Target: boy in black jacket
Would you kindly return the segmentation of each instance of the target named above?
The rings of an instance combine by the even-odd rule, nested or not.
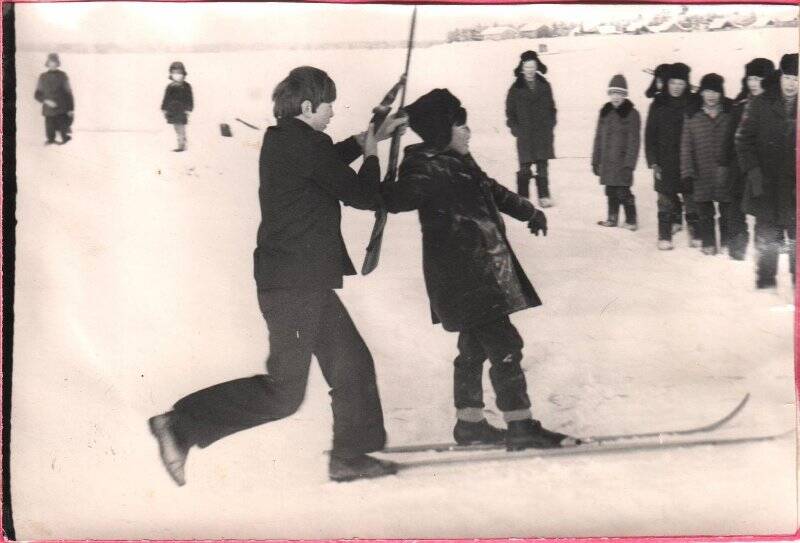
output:
[[[187,72],[182,62],[176,61],[171,64],[169,70],[169,77],[171,81],[166,88],[161,107],[168,123],[173,125],[177,136],[177,146],[173,152],[184,152],[187,147],[186,126],[188,122],[188,113],[192,111],[194,106],[193,99],[192,87],[185,79]]]
[[[403,121],[391,116],[376,134],[371,130],[336,144],[323,132],[333,114],[332,103],[336,97],[335,83],[323,71],[312,67],[295,68],[276,88],[273,95],[276,124],[265,133],[259,164],[260,176],[259,196],[262,214],[254,257],[254,270],[260,307],[269,329],[270,353],[267,362],[267,374],[229,381],[191,394],[177,402],[172,411],[150,419],[150,426],[159,443],[162,461],[176,483],[184,485],[184,465],[191,446],[205,447],[229,434],[292,415],[303,402],[312,354],[316,357],[331,389],[334,434],[329,471],[331,480],[341,481],[393,474],[397,466],[366,455],[383,448],[386,439],[372,356],[335,291],[343,286],[343,276],[356,274],[342,239],[340,201],[357,209],[374,210],[380,206],[380,175],[376,139],[388,137]],[[358,175],[347,165],[363,153],[365,158]]]
[[[61,145],[71,140],[71,128],[74,112],[74,99],[67,74],[59,69],[60,61],[58,54],[50,52],[45,65],[48,70],[39,76],[34,97],[37,101],[43,104],[42,113],[45,118],[46,141],[44,145],[50,145],[55,143],[56,132],[61,136]]]
[[[445,330],[459,332],[459,356],[455,359],[454,394],[457,419],[453,436],[458,444],[505,442],[509,450],[537,447],[548,448],[562,446],[569,439],[565,435],[545,429],[532,415],[525,377],[521,367],[523,340],[509,319],[511,313],[542,304],[513,252],[507,238],[501,212],[528,223],[532,234],[547,233],[546,216],[527,200],[510,191],[485,174],[470,155],[466,112],[458,99],[445,89],[435,89],[406,108],[411,128],[422,137],[423,143],[407,147],[397,183],[384,187],[383,196],[390,212],[418,210],[422,226],[424,275],[435,324],[441,322]],[[508,426],[507,432],[491,426],[483,416],[482,366],[487,359],[492,363],[489,373],[496,395],[496,402]]]

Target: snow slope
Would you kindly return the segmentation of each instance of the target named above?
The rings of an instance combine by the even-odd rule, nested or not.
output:
[[[218,381],[263,372],[268,336],[255,299],[251,256],[258,222],[257,161],[260,133],[232,121],[236,116],[267,126],[270,90],[291,67],[308,63],[327,69],[340,87],[331,134],[337,139],[364,128],[371,108],[400,73],[404,51],[386,51],[304,51],[183,55],[198,107],[189,124],[189,153],[173,155],[174,136],[158,111],[171,55],[62,55],[77,97],[75,140],[67,146],[43,148],[43,123],[32,96],[43,55],[18,54],[18,227],[15,355],[12,424],[12,494],[19,538],[158,538],[465,537],[789,533],[797,528],[795,439],[748,445],[557,459],[525,459],[428,467],[381,480],[342,484],[328,483],[323,454],[330,440],[330,414],[324,381],[314,369],[305,404],[297,416],[231,437],[189,457],[187,487],[176,489],[162,469],[145,421],[185,394]],[[553,428],[580,435],[692,426],[721,416],[749,390],[752,402],[724,434],[734,436],[779,432],[794,426],[793,295],[784,256],[777,292],[755,292],[752,249],[746,263],[702,255],[677,234],[675,252],[656,252],[655,200],[650,173],[641,162],[635,174],[641,231],[597,228],[606,204],[586,158],[607,82],[616,71],[625,71],[636,107],[645,114],[647,75],[640,70],[672,59],[692,64],[694,81],[711,69],[727,77],[728,95],[736,94],[742,65],[755,55],[774,58],[796,46],[796,29],[721,33],[552,39],[545,57],[559,109],[555,152],[563,158],[552,162],[552,186],[557,206],[548,212],[550,235],[542,240],[509,218],[510,238],[545,305],[512,317],[526,341],[524,363],[537,417]],[[341,295],[375,356],[391,445],[448,439],[453,421],[451,367],[457,337],[431,325],[421,273],[419,227],[415,214],[390,217],[380,269],[368,277],[348,279]],[[538,39],[444,45],[414,51],[409,98],[434,87],[449,87],[469,109],[474,156],[491,175],[512,187],[517,163],[513,141],[504,124],[503,103],[517,55]],[[343,229],[354,259],[360,261],[372,222],[371,214],[347,209]],[[218,137],[219,122],[232,123],[235,138]],[[487,380],[488,417],[498,421]]]

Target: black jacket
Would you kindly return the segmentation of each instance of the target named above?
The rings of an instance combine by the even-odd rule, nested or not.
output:
[[[168,123],[173,124],[187,124],[188,120],[187,112],[192,112],[194,105],[192,87],[188,82],[182,81],[181,82],[173,81],[166,87],[164,96],[161,107],[165,114]]]
[[[55,116],[74,111],[74,100],[68,77],[65,72],[57,69],[44,72],[39,77],[34,95],[35,99],[43,104],[42,113],[45,116]],[[51,107],[43,103],[45,99],[55,101],[56,107]]]
[[[530,220],[535,208],[528,200],[518,196],[487,176],[470,156],[461,156],[453,152],[435,150],[422,144],[407,147],[400,169],[398,182],[383,188],[383,195],[388,210],[392,212],[418,210],[423,235],[423,266],[426,285],[431,305],[434,323],[441,322],[447,331],[466,330],[501,318],[511,313],[540,305],[540,300],[509,245],[500,211],[522,221]]]
[[[523,164],[541,160],[554,158],[554,130],[557,120],[557,111],[550,83],[543,77],[537,73],[533,91],[528,87],[523,77],[518,77],[507,93],[506,110],[507,125],[516,138],[519,162]]]
[[[260,181],[259,196],[262,216],[254,258],[255,279],[259,290],[282,288],[305,288],[328,289],[342,287],[344,275],[354,275],[355,271],[342,238],[340,201],[355,208],[375,210],[380,207],[380,169],[377,157],[366,158],[358,174],[347,165],[361,155],[361,148],[353,137],[334,145],[330,137],[299,120],[291,118],[279,121],[277,125],[268,128],[263,141],[259,164]]]
[[[646,123],[645,134],[645,151],[648,167],[657,164],[661,169],[661,179],[655,182],[655,191],[664,193],[691,192],[692,188],[681,177],[680,167],[681,153],[681,140],[684,119],[688,111],[696,107],[700,97],[688,91],[678,99],[666,93],[661,93],[656,96],[650,106]]]

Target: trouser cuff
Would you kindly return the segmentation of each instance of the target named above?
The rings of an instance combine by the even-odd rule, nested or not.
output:
[[[525,420],[532,419],[532,414],[530,409],[518,409],[520,410],[515,410],[503,412],[503,418],[505,422],[509,422]]]
[[[456,416],[457,414],[457,419],[466,422],[471,422],[476,423],[481,421],[485,419],[483,411],[481,408],[468,407],[464,408],[457,409]]]

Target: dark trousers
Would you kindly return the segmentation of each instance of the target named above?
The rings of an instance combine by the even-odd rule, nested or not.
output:
[[[605,192],[608,202],[608,215],[609,220],[616,221],[619,216],[619,209],[622,205],[625,212],[626,223],[631,224],[637,224],[637,215],[635,203],[635,198],[628,186],[605,186]]]
[[[69,138],[71,122],[70,118],[66,113],[57,115],[45,116],[45,128],[47,141],[51,143],[55,141],[56,133],[60,133],[62,142]]]
[[[484,408],[482,379],[484,362],[488,359],[491,364],[489,374],[496,396],[497,409],[505,412],[528,409],[531,405],[527,392],[526,379],[521,367],[523,340],[507,316],[501,319],[469,330],[461,331],[459,335],[458,344],[459,353],[454,362],[454,399],[456,409]]]
[[[719,228],[719,235],[720,245],[724,247],[728,245],[729,239],[729,227],[732,204],[728,202],[720,202],[716,203],[716,208],[714,200],[708,202],[698,202],[699,226],[699,232],[703,247],[717,247],[717,225]],[[719,212],[719,219],[717,219],[717,207]]]
[[[269,329],[270,353],[267,362],[267,374],[228,381],[191,394],[176,403],[177,424],[176,433],[189,445],[206,446],[230,434],[288,416],[296,412],[304,398],[312,354],[316,357],[331,391],[333,416],[333,451],[340,456],[353,456],[382,449],[386,438],[372,357],[345,308],[333,290],[280,289],[258,292],[260,307]]]
[[[755,244],[758,255],[756,268],[757,278],[761,280],[769,280],[774,279],[777,273],[779,253],[784,241],[784,234],[788,242],[790,270],[793,282],[795,277],[796,237],[796,220],[787,225],[779,225],[772,221],[762,219],[757,217],[755,224]]]
[[[741,259],[745,258],[750,237],[749,236],[746,214],[742,210],[742,195],[735,195],[730,206],[728,225],[728,234],[729,238],[728,242],[729,254],[734,258]]]
[[[679,225],[683,225],[683,218],[684,206],[680,197],[677,193],[672,195],[672,208],[673,206],[672,220],[673,224]]]
[[[549,164],[547,159],[531,162],[521,163],[517,176],[518,194],[526,198],[530,197],[529,185],[531,177],[535,177],[537,190],[538,198],[550,198],[549,185]],[[532,174],[532,167],[535,163],[536,169],[536,174]]]
[[[659,192],[657,201],[658,213],[658,224],[659,240],[672,241],[672,224],[675,223],[675,217],[681,212],[681,205],[685,208],[687,224],[688,224],[691,238],[699,238],[699,217],[696,204],[694,201],[691,193],[667,193]]]

